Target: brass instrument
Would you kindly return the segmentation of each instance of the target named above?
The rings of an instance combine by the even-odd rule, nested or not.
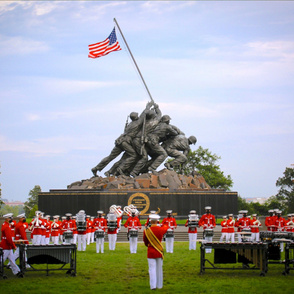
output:
[[[118,219],[120,217],[123,215],[123,211],[119,208],[120,207],[116,205],[112,205],[109,209],[110,213],[114,213]]]

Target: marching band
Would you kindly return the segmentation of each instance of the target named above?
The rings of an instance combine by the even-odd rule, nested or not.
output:
[[[135,206],[131,204],[123,209],[118,205],[113,205],[109,208],[109,212],[105,219],[103,211],[97,210],[97,217],[90,219],[90,216],[86,214],[84,210],[80,210],[74,217],[71,213],[66,213],[63,221],[60,221],[60,215],[54,215],[52,222],[49,215],[44,216],[44,213],[36,210],[34,219],[28,224],[26,220],[25,214],[18,215],[19,222],[14,221],[12,213],[4,215],[5,221],[1,229],[1,242],[0,247],[4,248],[5,258],[9,258],[9,263],[14,274],[18,274],[19,270],[15,265],[15,261],[19,255],[16,245],[20,242],[25,244],[29,244],[26,233],[26,229],[31,232],[32,245],[65,244],[78,244],[78,251],[85,251],[87,246],[96,241],[96,253],[104,253],[104,245],[105,233],[107,233],[109,245],[109,250],[115,250],[117,235],[120,229],[123,215],[127,215],[127,219],[123,226],[127,229],[127,234],[130,245],[130,254],[136,254],[139,231],[142,227],[140,220],[140,213]],[[260,228],[262,225],[256,214],[249,215],[247,210],[241,210],[235,220],[233,213],[225,215],[220,223],[221,231],[221,236],[218,242],[234,243],[236,233],[238,242],[260,242]],[[205,206],[205,213],[199,218],[195,210],[191,210],[184,227],[188,227],[189,245],[189,250],[196,250],[197,234],[197,228],[203,228],[203,237],[205,242],[212,242],[216,225],[215,217],[211,212],[211,206]],[[279,209],[269,210],[269,216],[266,217],[264,224],[268,232],[294,232],[294,214],[288,214],[286,219],[282,217],[282,213]],[[156,218],[156,226],[165,228],[164,238],[166,243],[166,252],[173,253],[174,241],[174,231],[177,227],[176,219],[172,216],[172,210],[166,210],[167,215],[160,224],[159,218]],[[150,227],[150,220],[148,216],[145,226],[144,235],[146,229]],[[210,253],[211,249],[207,246],[206,253]],[[152,216],[156,215],[156,211],[150,211]],[[283,242],[281,242],[280,250],[283,251]],[[14,253],[12,249],[16,249]]]

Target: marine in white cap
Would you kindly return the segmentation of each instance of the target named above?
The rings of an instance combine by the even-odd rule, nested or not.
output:
[[[227,225],[227,237],[226,241],[227,243],[231,242],[234,243],[235,241],[235,220],[233,218],[233,214],[229,214],[228,216]]]
[[[189,245],[189,250],[196,250],[197,238],[197,231],[198,221],[199,223],[198,215],[196,215],[196,210],[191,210],[187,220],[185,224],[186,227],[188,227]]]
[[[220,242],[223,242],[224,240],[226,241],[228,237],[227,236],[228,232],[227,223],[227,216],[225,215],[224,214],[223,219],[221,222],[221,228],[222,226],[221,233]]]
[[[257,219],[257,214],[252,214],[252,219],[250,220],[251,234],[251,241],[254,242],[259,242],[260,240],[260,236],[259,227],[261,226],[261,222]]]
[[[10,223],[12,220],[13,215],[12,213],[8,213],[3,216],[4,218],[4,223],[2,224],[1,231],[1,240],[0,247],[3,248],[3,264],[8,258],[10,266],[10,267],[14,275],[16,275],[19,277],[23,277],[22,273],[20,271],[19,267],[16,265],[14,256],[13,249],[17,249],[12,239],[12,232],[10,227]]]
[[[168,228],[165,238],[166,244],[166,252],[169,253],[173,253],[174,245],[174,229],[178,228],[177,227],[177,224],[175,219],[176,218],[172,217],[172,210],[167,210],[166,213],[167,213],[167,217],[163,219],[162,223],[160,224],[163,226],[167,226]]]
[[[37,211],[39,210],[35,211],[35,217],[31,222],[29,225],[29,228],[33,237],[32,240],[32,244],[35,245],[41,245],[42,237],[42,228],[41,228],[43,224],[41,219],[40,217],[41,211]]]
[[[156,214],[150,214],[149,216],[151,227],[147,227],[144,231],[143,235],[143,239],[144,243],[147,247],[147,256],[149,272],[149,279],[150,289],[155,290],[156,288],[161,289],[163,286],[163,273],[162,269],[163,261],[163,247],[161,243],[162,239],[168,228],[166,225],[161,227],[156,224],[159,220],[160,216]]]
[[[107,226],[107,222],[105,218],[103,216],[103,212],[102,210],[98,210],[97,212],[97,216],[98,217],[94,218],[93,225],[95,230],[96,242],[96,253],[100,253],[98,252],[104,253],[104,245],[105,233]]]
[[[213,229],[216,225],[215,218],[215,216],[211,214],[211,206],[206,206],[205,209],[206,213],[202,215],[199,222],[199,226],[203,227],[204,233],[204,239],[209,242],[212,242],[213,234]],[[213,249],[207,248],[205,249],[206,253],[211,253]]]

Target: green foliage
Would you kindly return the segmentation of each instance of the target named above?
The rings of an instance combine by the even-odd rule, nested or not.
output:
[[[29,196],[28,200],[24,203],[24,209],[27,217],[32,217],[35,215],[35,211],[38,210],[38,196],[41,191],[41,187],[39,185],[35,185],[35,187],[29,192]]]
[[[0,210],[0,215],[4,215],[8,213],[13,213],[14,217],[15,217],[20,214],[24,212],[24,209],[22,205],[15,206],[3,205]]]
[[[8,270],[4,270],[9,279],[0,281],[1,293],[23,293],[37,294],[44,293],[48,294],[63,293],[79,294],[106,293],[153,293],[149,287],[149,282],[147,256],[147,249],[142,242],[138,244],[137,254],[129,254],[129,243],[117,243],[115,251],[108,251],[108,243],[105,243],[105,254],[96,254],[95,249],[96,244],[90,244],[85,252],[77,252],[77,277],[66,276],[65,271],[51,271],[48,276],[43,272],[27,272],[22,280],[17,278]],[[257,293],[282,293],[292,293],[294,288],[292,271],[287,277],[282,275],[284,264],[269,264],[269,269],[265,277],[259,277],[260,270],[206,270],[204,274],[200,276],[200,246],[197,242],[197,251],[188,251],[188,242],[175,242],[174,254],[166,253],[163,263],[163,289],[154,292],[169,294],[204,293],[219,294],[236,293],[240,294]],[[224,267],[242,267],[241,263],[230,265],[216,265]],[[205,255],[208,260],[213,260],[214,253]],[[33,265],[37,268],[46,268],[46,265]]]
[[[230,175],[225,176],[223,171],[221,171],[220,167],[216,162],[222,158],[212,153],[207,149],[202,148],[204,147],[199,146],[197,150],[193,151],[190,151],[187,157],[188,159],[187,163],[183,166],[175,169],[175,171],[188,175],[192,173],[192,172],[196,170],[203,176],[210,187],[217,189],[223,189],[228,190],[233,185],[233,181]]]
[[[278,193],[276,196],[277,200],[285,204],[287,210],[286,212],[292,213],[294,210],[294,168],[289,168],[287,167],[284,172],[284,176],[277,179],[276,186],[280,188]]]

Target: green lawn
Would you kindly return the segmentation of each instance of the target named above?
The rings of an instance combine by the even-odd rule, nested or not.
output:
[[[88,293],[154,293],[149,288],[148,268],[146,254],[146,247],[139,242],[137,254],[129,254],[129,243],[117,243],[115,251],[109,251],[107,242],[104,254],[95,254],[95,243],[87,247],[87,252],[77,252],[77,277],[67,276],[64,271],[50,272],[48,278],[45,272],[28,272],[23,279],[16,278],[11,272],[6,270],[8,279],[4,280],[0,279],[0,287],[1,293],[24,293],[37,294],[50,293],[54,294],[61,293],[77,293],[81,294]],[[164,265],[164,288],[156,291],[163,293],[215,293],[219,294],[250,293],[294,293],[294,270],[287,276],[282,276],[283,265],[269,265],[269,270],[265,277],[259,277],[260,270],[248,271],[236,270],[232,271],[218,270],[206,270],[205,274],[200,275],[200,245],[197,243],[197,251],[188,251],[188,242],[175,242],[174,254],[165,254]]]

